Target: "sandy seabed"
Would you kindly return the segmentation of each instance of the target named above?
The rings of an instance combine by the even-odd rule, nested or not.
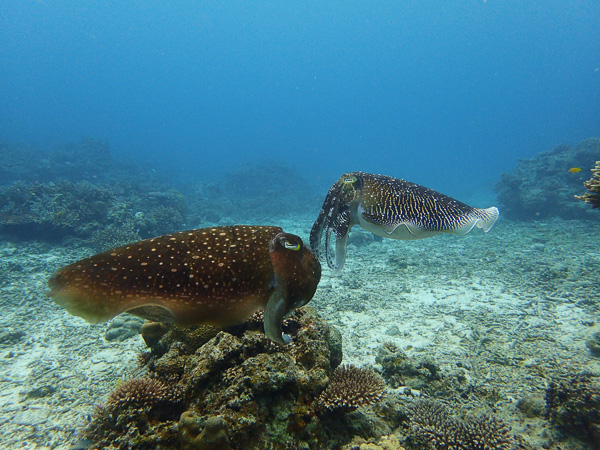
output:
[[[550,380],[586,371],[600,374],[600,360],[592,355],[584,343],[600,330],[597,322],[600,297],[600,219],[598,223],[556,220],[545,222],[517,223],[501,219],[487,235],[476,230],[464,237],[443,235],[419,241],[374,240],[373,236],[359,229],[352,230],[346,264],[340,276],[332,278],[332,271],[324,265],[322,280],[311,305],[343,334],[344,362],[361,366],[374,364],[378,347],[391,341],[411,357],[430,358],[445,372],[461,371],[474,388],[494,395],[493,411],[534,447],[542,443],[550,425],[546,420],[523,418],[515,407],[518,400],[535,393],[542,396]],[[133,377],[137,369],[137,355],[146,348],[139,334],[121,342],[104,339],[110,324],[89,325],[80,318],[72,317],[45,297],[47,279],[58,267],[94,253],[87,247],[3,241],[0,248],[0,448],[68,448],[80,440],[79,431],[87,423],[95,405],[102,404],[119,379]],[[286,231],[299,234],[307,242],[312,221],[304,218],[292,218],[278,222]],[[489,396],[485,406],[465,401],[464,409],[489,409]]]

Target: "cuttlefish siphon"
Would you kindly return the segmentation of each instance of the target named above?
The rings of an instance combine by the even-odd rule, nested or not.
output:
[[[264,310],[264,326],[266,335],[273,341],[283,345],[290,338],[281,332],[281,320],[291,311],[308,303],[315,293],[321,274],[320,262],[298,236],[286,233],[279,227],[267,226],[226,226],[179,232],[137,242],[108,251],[74,263],[59,270],[48,282],[50,289],[49,296],[70,313],[94,323],[110,319],[121,313],[126,312],[146,319],[186,326],[209,324],[225,327],[244,323],[256,310]]]
[[[347,239],[352,226],[357,225],[377,235],[388,238],[402,240],[421,239],[443,233],[466,235],[476,226],[486,232],[490,230],[499,216],[498,208],[494,207],[483,209],[474,208],[452,198],[428,188],[404,180],[381,175],[359,172],[345,173],[329,190],[319,215],[312,228],[310,235],[310,246],[315,254],[320,258],[322,235],[325,230],[325,257],[329,266],[337,275],[341,270],[345,261]],[[335,233],[335,259],[331,248],[331,233]]]

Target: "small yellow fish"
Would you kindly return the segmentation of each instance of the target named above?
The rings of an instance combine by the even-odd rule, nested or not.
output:
[[[571,173],[577,173],[582,171],[582,168],[580,167],[573,167],[567,170]]]

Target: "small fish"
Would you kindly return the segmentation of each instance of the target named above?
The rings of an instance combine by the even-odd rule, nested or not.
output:
[[[223,327],[244,323],[257,310],[264,310],[265,333],[274,342],[285,344],[289,337],[281,334],[281,320],[291,311],[308,303],[313,297],[321,275],[321,267],[319,261],[298,236],[284,232],[280,227],[241,225],[190,230],[144,240],[98,254],[60,269],[48,282],[50,289],[49,296],[71,314],[82,317],[92,323],[110,319],[125,311],[146,319],[184,326],[211,324]]]
[[[582,168],[580,167],[573,167],[567,170],[571,173],[578,173],[582,171]]]
[[[475,208],[428,188],[407,181],[386,176],[360,172],[345,173],[329,190],[319,215],[312,228],[310,235],[310,246],[318,258],[321,253],[321,239],[325,232],[325,258],[330,268],[334,269],[334,274],[338,274],[344,265],[346,253],[346,244],[351,227],[357,225],[381,237],[403,240],[422,239],[442,233],[465,235],[476,227],[488,232],[493,226],[499,215],[498,209],[494,207],[483,209]],[[335,235],[335,253],[330,247],[332,234]]]

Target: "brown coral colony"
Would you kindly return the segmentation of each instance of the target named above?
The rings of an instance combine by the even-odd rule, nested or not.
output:
[[[591,179],[583,183],[586,188],[589,192],[585,194],[580,196],[575,197],[587,203],[591,204],[592,208],[596,209],[600,208],[600,161],[596,161],[596,165],[592,170],[592,174],[593,174]]]
[[[371,369],[364,368],[360,368],[350,365],[341,365],[335,369],[328,387],[320,396],[319,401],[323,408],[330,411],[338,410],[349,411],[356,410],[359,406],[372,404],[382,399],[384,395],[385,383],[383,379]]]

